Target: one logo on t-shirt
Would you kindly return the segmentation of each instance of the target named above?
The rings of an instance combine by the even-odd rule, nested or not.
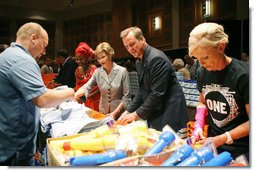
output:
[[[214,122],[218,127],[222,127],[226,125],[231,121],[238,116],[239,112],[238,110],[238,106],[235,101],[233,94],[235,94],[235,92],[229,91],[229,87],[222,87],[221,85],[215,84],[210,84],[212,85],[207,85],[203,87],[202,91],[205,96],[206,102],[207,108],[208,106],[209,113]]]

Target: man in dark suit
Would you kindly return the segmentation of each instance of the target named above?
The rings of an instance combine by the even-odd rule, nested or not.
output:
[[[65,49],[59,49],[56,54],[56,59],[55,57],[57,64],[58,62],[61,67],[58,75],[55,79],[54,82],[55,86],[54,87],[62,85],[66,85],[69,87],[74,88],[76,85],[75,75],[75,71],[77,67],[77,63],[70,57],[68,51]]]
[[[161,51],[147,44],[142,32],[142,30],[137,27],[130,27],[121,32],[120,38],[121,37],[124,45],[128,52],[134,57],[138,59],[136,63],[136,68],[138,73],[139,81],[139,89],[136,94],[133,100],[133,103],[127,107],[127,109],[121,116],[118,120],[118,123],[125,124],[134,120],[143,119],[147,119],[148,123],[148,126],[157,130],[161,131],[164,126],[168,125],[176,131],[177,131],[186,126],[188,120],[186,103],[182,89],[177,79],[171,63],[165,54]]]

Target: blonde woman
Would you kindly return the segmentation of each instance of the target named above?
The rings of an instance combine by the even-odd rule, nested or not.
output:
[[[131,99],[130,82],[127,69],[123,67],[118,65],[114,62],[112,60],[115,54],[114,50],[109,43],[105,42],[99,44],[96,48],[95,52],[95,56],[101,66],[97,69],[95,71],[89,81],[80,88],[78,90],[75,94],[75,99],[80,103],[82,97],[87,97],[90,91],[94,86],[98,86],[101,94],[100,98],[99,107],[99,111],[102,113],[111,115],[115,119],[124,111]]]
[[[194,143],[202,138],[203,128],[206,116],[209,125],[208,132],[209,137],[198,142],[203,143],[209,140],[212,140],[217,148],[218,152],[227,151],[231,153],[234,158],[242,154],[249,158],[249,131],[250,127],[249,120],[250,109],[249,100],[249,65],[246,63],[231,57],[227,56],[224,52],[228,42],[228,35],[224,32],[224,28],[220,25],[215,23],[202,23],[194,28],[190,33],[189,42],[189,55],[196,57],[202,67],[198,69],[197,87],[200,93],[200,103],[197,108],[195,125],[195,129],[192,138]]]

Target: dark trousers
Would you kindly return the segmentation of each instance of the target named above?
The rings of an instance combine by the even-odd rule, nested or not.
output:
[[[14,155],[6,160],[7,161],[0,162],[0,166],[34,166],[34,158],[33,156],[26,159],[21,159],[20,160],[19,155],[15,154]]]

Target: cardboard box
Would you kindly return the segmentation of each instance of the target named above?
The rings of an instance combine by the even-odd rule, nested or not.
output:
[[[168,159],[175,150],[178,147],[168,149],[165,151],[155,155],[147,156],[140,155],[136,156],[133,156],[126,158],[107,163],[100,165],[101,166],[160,166],[164,161]],[[50,144],[51,141],[62,140],[64,140],[74,138],[79,136],[81,135],[75,135],[73,136],[69,136],[58,138],[51,138],[47,139],[47,151],[48,165],[51,166],[69,166],[69,163],[65,162],[67,161],[65,157],[66,156],[62,154],[58,151],[53,149],[51,145]]]
[[[46,142],[47,142],[47,151],[48,165],[51,166],[68,166],[69,164],[65,162],[66,160],[63,155],[64,154],[59,154],[61,153],[57,151],[52,148],[50,144],[51,141],[60,140],[65,140],[81,136],[82,135],[84,134],[77,134],[77,135],[61,137],[59,138],[48,138]]]
[[[46,140],[47,146],[47,151],[48,165],[51,166],[69,166],[69,163],[64,162],[67,160],[63,157],[65,156],[59,152],[55,150],[50,146],[50,142],[52,141],[59,140],[65,140],[73,138],[78,137],[85,134],[85,133],[81,134],[78,134],[70,136],[66,136],[57,138],[49,138]],[[105,116],[105,115],[101,113],[91,109],[87,108],[86,112],[88,116],[95,119],[100,120],[106,117]]]
[[[176,149],[172,149],[161,153],[149,156],[140,156],[142,155],[130,157],[122,159],[112,162],[101,165],[99,166],[159,166],[171,156],[175,150]]]
[[[47,152],[48,160],[48,165],[51,166],[69,166],[69,165],[68,161],[70,156],[80,156],[78,152],[77,154],[76,151],[74,151],[70,150],[70,152],[66,151],[67,153],[64,154],[61,147],[65,140],[66,141],[70,141],[74,138],[80,137],[80,136],[88,133],[82,133],[84,134],[79,134],[75,135],[62,137],[58,138],[48,138],[46,142],[47,142],[47,148],[48,154]],[[149,138],[148,138],[150,142],[154,141],[154,143],[161,133],[155,130],[151,129],[149,129]],[[135,127],[127,127],[131,125],[126,125],[125,127],[124,125],[124,130],[122,127],[122,131],[131,130],[131,128],[137,128]],[[88,155],[92,154],[89,150],[88,154],[84,154],[84,155]],[[142,151],[144,147],[141,144],[141,149]],[[139,151],[140,153],[138,154],[143,154],[145,153]],[[101,151],[94,151],[96,152],[101,153]],[[98,131],[102,134],[101,130]],[[122,139],[125,140],[126,136]],[[161,157],[162,156],[159,156],[159,160]],[[140,143],[142,142],[144,141],[140,141]],[[138,156],[134,157],[135,158],[138,158],[136,157]],[[99,128],[102,129],[102,128],[103,127]],[[141,136],[140,133],[139,136]],[[129,158],[133,158],[133,157],[131,157]],[[148,160],[150,158],[149,156]],[[136,153],[134,154],[137,155]],[[126,160],[128,159],[127,157]],[[59,142],[59,146],[58,144]]]

